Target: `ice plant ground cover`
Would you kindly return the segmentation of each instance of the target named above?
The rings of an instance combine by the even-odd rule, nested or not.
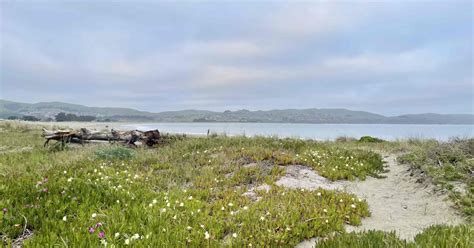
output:
[[[358,225],[361,219],[370,215],[366,201],[348,193],[326,190],[307,191],[298,189],[289,189],[276,186],[275,181],[284,174],[284,165],[300,164],[311,167],[321,175],[332,180],[363,180],[368,176],[378,176],[384,169],[380,155],[370,149],[398,150],[405,149],[403,144],[397,143],[358,144],[353,142],[317,142],[292,139],[228,137],[190,138],[177,138],[167,145],[151,149],[135,149],[132,156],[114,156],[127,153],[121,148],[93,146],[73,147],[60,151],[43,149],[39,129],[5,122],[0,124],[3,135],[0,144],[0,236],[2,244],[7,246],[22,238],[26,231],[34,233],[32,237],[22,240],[25,247],[45,247],[54,245],[80,247],[114,246],[153,247],[245,247],[279,246],[291,247],[308,238],[339,235],[325,243],[326,247],[338,247],[345,242],[353,243],[371,241],[391,244],[395,247],[403,247],[404,243],[393,235],[384,233],[351,235],[344,233],[344,224]],[[447,240],[468,240],[460,245],[472,243],[470,225],[459,228],[439,227],[427,231],[442,230]],[[255,187],[268,184],[269,190],[257,190],[258,201],[245,195],[249,187]],[[429,248],[441,241],[434,239],[422,239]],[[19,149],[29,144],[33,149]]]

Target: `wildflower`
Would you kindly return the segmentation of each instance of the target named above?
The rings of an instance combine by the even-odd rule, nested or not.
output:
[[[193,228],[191,226],[186,226],[188,227],[185,229],[190,230]]]
[[[325,223],[329,223],[329,219],[328,221],[326,218]]]
[[[151,203],[150,202],[149,207],[152,207],[154,205]]]
[[[351,204],[351,208],[355,209],[356,207],[356,205],[355,204]]]
[[[103,246],[107,246],[107,242],[104,238],[103,240],[102,238],[101,243]]]
[[[184,206],[184,203],[182,201],[179,206],[182,207]]]
[[[202,224],[200,224],[200,227],[202,228],[206,227]]]
[[[101,239],[103,239],[105,237],[105,233],[106,232],[102,231],[98,233],[98,237]]]
[[[244,210],[248,210],[248,206],[244,206],[243,209]]]
[[[67,173],[66,169],[65,171],[63,171],[64,174],[68,174]]]
[[[153,199],[152,204],[156,204],[157,202],[157,200],[155,199]]]
[[[232,236],[233,238],[237,238],[237,233],[233,233]]]
[[[67,221],[67,216],[65,216],[61,219],[65,222]]]
[[[192,200],[193,198],[193,196],[189,196],[188,199],[188,200]]]
[[[291,229],[292,228],[288,227],[287,226],[286,231],[291,231]]]
[[[95,228],[101,227],[103,224],[100,222],[98,222],[95,226]]]
[[[120,236],[120,233],[116,232],[118,233],[115,233],[114,237],[117,238]]]
[[[137,233],[135,233],[131,238],[135,240],[140,238],[140,235]]]
[[[201,211],[201,209],[197,209],[197,212],[200,213]]]
[[[2,210],[5,215],[8,211],[8,209],[7,208],[3,208]]]
[[[97,214],[95,213],[94,212],[91,216],[92,218],[96,218]]]
[[[233,211],[231,211],[230,214],[233,215],[236,213]]]
[[[231,207],[233,206],[233,203],[228,203],[228,206]]]
[[[221,210],[224,211],[225,209],[225,207],[222,207]]]
[[[129,245],[130,241],[129,239],[125,239],[124,243],[126,244],[124,245]]]
[[[323,212],[326,213],[327,213],[327,209],[323,209]]]
[[[319,192],[318,191],[317,196],[321,196],[321,192]]]
[[[343,201],[343,199],[339,199],[341,200],[338,202],[342,203]]]
[[[166,208],[163,208],[159,211],[163,213],[167,211]]]
[[[169,202],[165,205],[168,207],[170,207],[170,203]]]
[[[90,234],[94,233],[95,231],[96,230],[92,227],[91,226],[88,230]]]
[[[205,238],[206,240],[210,238],[210,234],[206,231],[204,235],[205,235]]]
[[[360,198],[357,199],[359,200],[357,201],[362,202],[362,199]]]
[[[263,217],[262,215],[260,218],[261,221],[264,221],[265,219],[264,215]]]
[[[177,218],[176,214],[175,216],[174,214],[173,219],[176,220]]]

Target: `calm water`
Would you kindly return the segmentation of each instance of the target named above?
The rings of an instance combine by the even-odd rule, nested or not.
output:
[[[452,137],[474,138],[474,125],[407,125],[385,124],[296,124],[274,123],[148,123],[144,124],[129,124],[121,126],[121,128],[128,129],[137,129],[142,130],[157,129],[163,132],[205,135],[208,129],[213,133],[232,135],[241,135],[254,136],[256,135],[286,137],[322,140],[331,140],[341,136],[347,136],[357,138],[366,135],[373,136],[388,140],[412,138],[432,138],[440,140],[447,140]]]

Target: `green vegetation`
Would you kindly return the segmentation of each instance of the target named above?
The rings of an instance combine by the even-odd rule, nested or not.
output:
[[[450,195],[454,202],[463,212],[468,218],[472,219],[474,212],[474,139],[454,139],[449,142],[425,141],[427,142],[413,141],[409,141],[414,145],[409,152],[399,158],[400,162],[411,164],[416,171],[420,173],[425,172],[434,183],[450,191]]]
[[[474,238],[473,236],[474,230],[472,226],[464,225],[454,227],[444,226],[434,226],[427,229],[422,233],[418,234],[413,242],[408,242],[398,239],[395,233],[387,233],[379,231],[370,231],[362,233],[345,233],[337,236],[331,239],[323,240],[319,242],[317,247],[326,248],[342,247],[363,248],[376,248],[380,247],[403,248],[421,248],[444,247],[457,248],[470,247],[474,247]]]
[[[362,136],[359,140],[359,142],[368,143],[379,143],[384,142],[384,140],[374,137],[368,136]]]
[[[135,155],[135,151],[129,148],[126,148],[122,146],[115,146],[111,147],[108,147],[100,148],[95,151],[95,154],[98,159],[107,160],[128,160],[132,159]]]
[[[284,165],[301,164],[312,167],[322,175],[332,180],[349,179],[363,179],[369,175],[377,176],[384,168],[379,154],[360,148],[358,141],[338,143],[306,141],[291,139],[228,137],[217,136],[205,138],[170,138],[168,144],[152,149],[131,149],[114,146],[72,146],[64,150],[52,150],[43,148],[39,129],[10,122],[0,122],[0,133],[3,137],[0,141],[0,210],[0,242],[8,246],[22,238],[24,247],[48,247],[52,246],[93,247],[105,244],[121,247],[128,244],[135,247],[216,247],[273,246],[292,247],[306,238],[330,236],[334,233],[344,233],[344,224],[359,225],[362,218],[370,215],[366,201],[348,193],[326,190],[308,191],[275,186],[275,181],[284,174]],[[270,186],[268,191],[264,189],[256,190],[257,200],[245,195],[250,189],[262,185]],[[385,142],[365,144],[374,148],[386,146]],[[442,240],[425,238],[423,242],[437,244]],[[30,238],[25,237],[30,230],[34,235]],[[453,233],[453,237],[458,235],[457,229],[452,229]]]
[[[92,121],[96,119],[95,116],[83,115],[77,115],[69,113],[60,112],[55,116],[55,120],[59,122],[70,121],[80,121],[87,122]]]

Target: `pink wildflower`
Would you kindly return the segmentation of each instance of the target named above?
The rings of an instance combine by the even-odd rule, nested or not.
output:
[[[102,231],[100,233],[99,231],[98,237],[102,239],[105,237],[105,233],[106,232]]]
[[[92,227],[89,228],[89,233],[91,234],[95,232],[95,229]]]

